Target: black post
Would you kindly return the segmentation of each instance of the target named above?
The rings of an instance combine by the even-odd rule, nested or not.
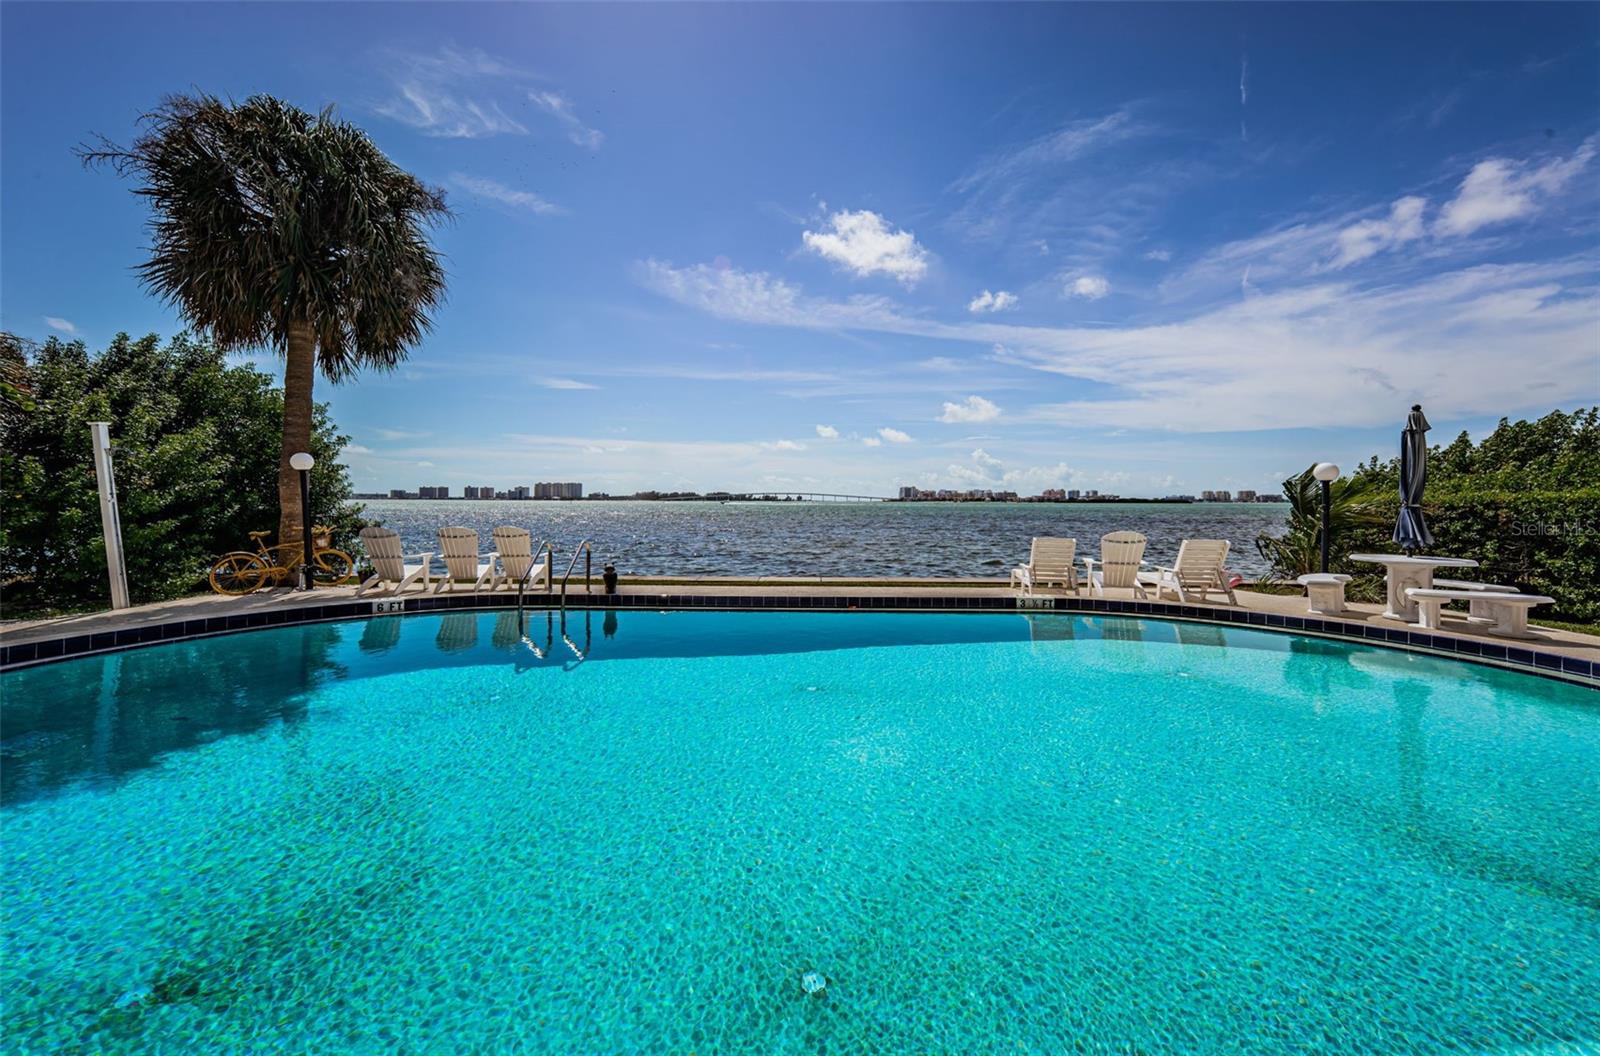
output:
[[[592,547],[585,543],[585,594],[592,593],[591,582],[592,554]]]
[[[1321,521],[1321,566],[1320,571],[1324,574],[1328,572],[1330,543],[1329,535],[1330,531],[1330,481],[1320,481],[1322,506]]]
[[[309,590],[313,588],[313,554],[312,515],[310,500],[309,470],[300,470],[300,481],[303,521],[303,548],[302,589]]]

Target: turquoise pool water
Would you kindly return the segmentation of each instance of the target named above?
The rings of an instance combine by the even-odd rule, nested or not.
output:
[[[1279,1053],[1587,1052],[1600,1043],[1600,694],[1573,685],[1396,652],[1243,630],[1126,619],[1042,615],[631,613],[573,615],[565,630],[534,621],[543,661],[519,644],[512,614],[398,617],[257,632],[46,666],[0,677],[1,1040],[13,1052]]]

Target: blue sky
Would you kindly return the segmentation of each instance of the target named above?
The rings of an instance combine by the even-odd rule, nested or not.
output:
[[[191,5],[5,3],[0,17],[0,325],[26,336],[77,335],[98,348],[117,331],[170,333],[181,325],[132,275],[145,243],[143,206],[111,172],[82,170],[70,149],[96,132],[126,142],[140,113],[168,92],[273,93],[310,109],[333,103],[404,167],[446,190],[458,218],[437,233],[451,283],[433,332],[398,373],[318,388],[354,441],[349,457],[359,489],[580,479],[593,489],[755,487],[882,493],[900,484],[1039,490],[1053,485],[1155,495],[1216,487],[1268,489],[1314,460],[1389,455],[1408,405],[1423,402],[1439,437],[1600,399],[1600,5],[938,5]]]

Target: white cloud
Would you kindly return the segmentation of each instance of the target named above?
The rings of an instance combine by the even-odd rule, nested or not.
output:
[[[1015,294],[1003,290],[992,293],[987,288],[969,302],[968,311],[972,313],[995,313],[1008,310],[1017,306],[1019,299]]]
[[[584,149],[595,150],[601,146],[605,138],[603,133],[586,125],[577,115],[571,102],[561,92],[547,91],[533,91],[528,93],[529,100],[558,119],[566,128],[570,141]]]
[[[1032,494],[1049,487],[1063,487],[1079,474],[1065,463],[1058,463],[1052,466],[1036,466],[1007,470],[1004,462],[980,447],[971,452],[968,463],[952,463],[947,467],[946,477],[951,484],[958,487],[1016,491],[1022,494]]]
[[[805,450],[805,444],[793,440],[783,439],[764,446],[776,451],[798,451]]]
[[[1091,300],[1098,300],[1108,295],[1110,291],[1110,284],[1104,277],[1096,275],[1084,275],[1076,278],[1068,287],[1068,291],[1071,295]]]
[[[573,379],[557,377],[539,379],[538,384],[546,388],[557,390],[595,390],[598,386]]]
[[[882,445],[882,440],[875,436],[870,436],[862,438],[862,443],[868,447],[878,447]]]
[[[900,444],[905,444],[913,442],[913,438],[908,434],[900,430],[889,427],[883,427],[878,430],[878,434],[882,439],[891,443]]]
[[[389,428],[376,428],[372,430],[385,440],[396,441],[427,438],[433,434],[429,432],[421,431],[411,431]]]
[[[495,180],[456,172],[448,176],[448,182],[474,196],[492,201],[537,215],[558,215],[567,211],[533,192],[511,188]]]
[[[945,423],[974,423],[992,421],[1000,416],[1001,410],[996,404],[980,396],[970,395],[962,403],[945,402],[939,421]]]
[[[1173,258],[1170,249],[1162,248],[1158,248],[1149,251],[1144,254],[1144,259],[1157,262],[1168,262]]]
[[[886,274],[911,287],[926,274],[929,256],[911,232],[892,229],[883,217],[869,210],[836,212],[829,219],[829,230],[821,233],[808,230],[801,235],[806,248],[846,268],[860,278],[879,273]]]
[[[521,71],[481,51],[446,47],[431,55],[387,50],[379,58],[389,69],[396,95],[376,106],[377,112],[433,136],[452,138],[479,138],[501,134],[525,134],[527,129],[508,114],[492,96],[500,81],[526,76]]]
[[[840,435],[838,429],[830,425],[822,425],[820,424],[815,426],[815,431],[817,436],[824,439],[837,439]]]
[[[61,317],[45,316],[44,321],[50,328],[74,336],[78,335],[79,331],[76,325],[70,321]]]
[[[1405,196],[1392,203],[1388,217],[1381,219],[1365,219],[1351,225],[1338,232],[1332,268],[1341,268],[1370,257],[1379,252],[1422,237],[1424,233],[1423,216],[1427,200],[1417,196]]]
[[[1104,327],[1028,327],[979,318],[952,324],[906,313],[882,298],[824,301],[764,274],[646,264],[643,280],[663,295],[719,317],[799,329],[842,329],[967,342],[989,350],[998,361],[1103,384],[1109,397],[1008,413],[1008,418],[1189,432],[1386,425],[1411,402],[1424,402],[1438,419],[1508,414],[1600,400],[1593,362],[1593,320],[1600,316],[1600,293],[1591,259],[1575,257],[1547,263],[1487,265],[1453,270],[1407,284],[1312,280],[1238,301],[1235,292],[1247,260],[1234,263],[1225,301],[1147,324]],[[1325,254],[1336,230],[1319,243]]]
[[[1571,157],[1552,159],[1542,164],[1493,158],[1477,163],[1464,179],[1455,198],[1444,205],[1434,226],[1435,233],[1444,236],[1467,236],[1484,227],[1530,216],[1541,208],[1545,200],[1561,192],[1592,160],[1596,152],[1596,140],[1591,136]]]
[[[375,453],[372,449],[364,445],[353,443],[345,445],[342,450],[342,454],[355,455],[371,455]]]
[[[971,192],[1013,183],[1017,178],[1043,167],[1054,167],[1073,161],[1109,145],[1149,133],[1150,129],[1134,120],[1131,110],[1123,108],[1101,117],[1074,121],[1018,147],[997,154],[985,159],[951,185],[957,192]]]

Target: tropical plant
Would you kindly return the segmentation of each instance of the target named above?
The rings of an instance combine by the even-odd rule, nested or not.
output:
[[[0,332],[0,368],[27,397],[26,405],[0,402],[0,485],[3,489],[4,535],[0,540],[0,584],[6,615],[89,607],[108,598],[105,558],[88,422],[111,421],[129,590],[135,601],[158,600],[205,588],[205,571],[214,555],[246,544],[248,531],[269,526],[278,506],[274,475],[284,410],[282,395],[270,376],[247,366],[231,366],[217,346],[181,335],[163,346],[154,334],[137,340],[119,334],[104,352],[92,356],[81,341],[49,340],[39,345]],[[307,449],[318,459],[310,490],[313,517],[333,527],[338,545],[349,545],[361,523],[340,451],[348,439],[338,434],[323,405],[316,405]]]
[[[358,128],[335,118],[330,107],[315,116],[271,96],[257,95],[236,106],[204,94],[172,96],[141,119],[145,131],[126,149],[102,137],[97,146],[79,149],[81,159],[139,179],[135,193],[147,199],[153,212],[151,256],[137,270],[146,284],[224,351],[270,346],[284,356],[284,410],[277,473],[280,542],[300,538],[303,524],[297,478],[289,457],[309,447],[313,429],[313,385],[316,369],[336,383],[364,368],[393,369],[430,327],[429,311],[442,301],[446,277],[426,232],[449,215],[443,195],[398,167]]]
[[[1276,579],[1291,579],[1320,569],[1322,514],[1320,482],[1313,476],[1313,467],[1283,482],[1283,492],[1291,507],[1287,529],[1280,537],[1262,533],[1255,541],[1258,552],[1269,561]],[[1361,531],[1382,524],[1385,515],[1381,503],[1382,494],[1375,484],[1352,477],[1342,477],[1330,484],[1330,571],[1345,571],[1346,557]]]

